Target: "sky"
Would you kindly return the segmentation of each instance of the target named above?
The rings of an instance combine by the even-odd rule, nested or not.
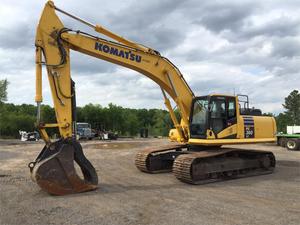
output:
[[[286,96],[294,89],[300,90],[300,1],[282,0],[229,0],[184,0],[125,0],[87,0],[83,1],[69,0],[55,0],[55,5],[60,8],[95,24],[99,24],[126,38],[145,45],[157,50],[171,61],[180,69],[196,96],[214,93],[235,94],[248,94],[250,99],[250,105],[261,109],[265,112],[271,112],[277,114],[284,111],[282,104]],[[46,1],[28,0],[24,1],[14,0],[1,0],[0,9],[0,79],[8,79],[9,83],[8,92],[8,102],[19,104],[25,103],[34,105],[35,89],[35,49],[34,45],[35,31],[42,10]],[[71,52],[71,68],[72,76],[76,83],[77,103],[80,106],[90,103],[106,106],[110,102],[124,107],[137,108],[165,108],[162,94],[158,85],[148,78],[134,71],[97,59],[75,52]],[[95,34],[91,29],[57,12],[66,27]],[[52,104],[47,77],[44,70],[43,79],[43,90],[44,104]]]

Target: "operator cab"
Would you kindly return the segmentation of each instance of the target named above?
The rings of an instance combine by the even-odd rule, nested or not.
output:
[[[247,95],[239,95],[235,96],[225,95],[209,95],[207,96],[203,96],[197,97],[193,99],[190,120],[190,134],[191,138],[206,139],[207,137],[207,131],[212,132],[214,137],[218,138],[218,134],[227,128],[237,123],[237,115],[248,116],[261,116],[262,114],[261,109],[249,108],[249,99]],[[213,136],[210,133],[209,136]]]
[[[207,133],[206,135],[208,129],[212,131],[216,135],[224,129],[237,123],[236,102],[236,97],[234,96],[208,95],[210,96],[205,96],[197,97],[193,100],[191,113],[190,120],[190,128],[191,138],[207,138]]]

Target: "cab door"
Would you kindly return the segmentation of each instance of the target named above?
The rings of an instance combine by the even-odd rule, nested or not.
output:
[[[232,126],[237,123],[236,110],[236,100],[234,97],[226,96],[212,96],[210,102],[210,121],[209,119],[210,129],[216,138],[226,138],[226,135],[230,136],[232,132],[226,131],[227,128]]]

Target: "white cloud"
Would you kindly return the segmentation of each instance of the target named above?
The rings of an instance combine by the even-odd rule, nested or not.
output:
[[[248,94],[252,103],[266,112],[273,112],[278,113],[283,110],[282,105],[284,98],[294,89],[299,89],[300,67],[300,48],[299,37],[300,5],[295,1],[288,0],[283,3],[279,0],[271,1],[246,1],[242,4],[238,1],[202,1],[190,0],[186,1],[156,0],[141,1],[135,0],[126,1],[108,0],[99,1],[95,0],[87,0],[83,2],[67,0],[58,0],[54,3],[59,7],[94,23],[99,23],[123,36],[142,43],[159,50],[173,62],[177,65],[196,94],[203,95],[210,93],[239,93]],[[27,103],[33,103],[35,91],[34,33],[44,2],[31,0],[24,1],[10,0],[2,0],[0,10],[0,79],[7,78],[10,83],[8,91],[8,101],[16,104]],[[89,103],[100,104],[104,106],[111,102],[125,107],[140,108],[164,108],[162,95],[159,86],[149,79],[133,71],[77,53],[72,53],[72,73],[77,85],[77,104],[82,105]],[[95,33],[71,19],[59,14],[66,26],[73,28]],[[52,104],[46,73],[44,73],[44,104]]]

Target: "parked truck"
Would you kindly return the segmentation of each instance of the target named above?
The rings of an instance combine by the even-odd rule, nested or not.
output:
[[[77,139],[87,139],[91,140],[95,135],[92,131],[91,126],[89,123],[78,122],[77,124],[76,122],[77,130]]]
[[[300,150],[300,126],[287,126],[287,133],[278,133],[277,136],[277,144],[283,147],[285,147],[289,150]]]
[[[19,133],[21,137],[21,141],[38,141],[40,137],[38,132],[37,131],[29,132],[19,130]]]

